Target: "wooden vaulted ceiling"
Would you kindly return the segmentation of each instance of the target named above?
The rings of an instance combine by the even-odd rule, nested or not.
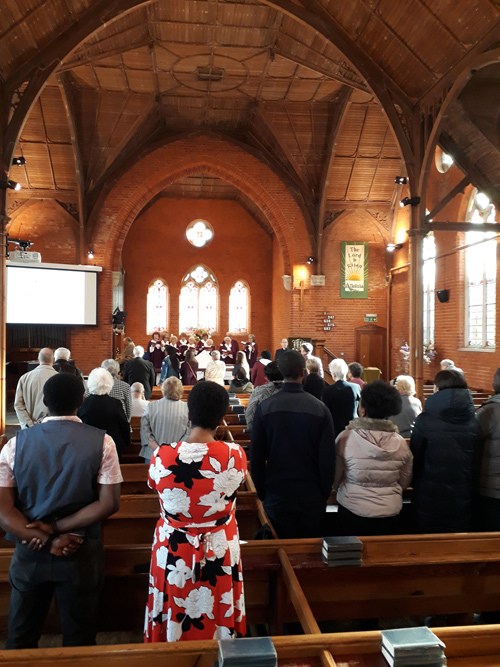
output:
[[[84,205],[91,210],[100,192],[127,159],[156,141],[190,131],[213,131],[230,136],[260,154],[287,182],[313,218],[317,213],[330,219],[347,207],[366,206],[383,225],[398,195],[393,177],[404,170],[402,156],[383,107],[372,92],[377,81],[407,109],[419,103],[437,104],[470,54],[492,48],[499,40],[499,4],[493,0],[306,0],[160,0],[144,3],[125,0],[110,3],[127,9],[79,42],[71,43],[93,11],[105,13],[99,0],[3,0],[0,16],[0,77],[14,92],[13,110],[25,91],[31,66],[53,71],[24,124],[15,154],[26,157],[26,166],[12,168],[10,176],[24,187],[11,198],[11,211],[28,197],[56,198],[78,218]],[[490,183],[500,185],[498,124],[473,110],[474,105],[464,93],[445,117],[444,137],[469,164],[476,164],[479,146],[487,142],[491,166],[499,171]],[[165,196],[218,196],[237,199],[251,212],[252,204],[228,186],[199,175],[170,189]],[[483,88],[497,78],[484,76],[476,85]],[[64,44],[76,47],[66,56]],[[347,39],[350,53],[340,51]]]

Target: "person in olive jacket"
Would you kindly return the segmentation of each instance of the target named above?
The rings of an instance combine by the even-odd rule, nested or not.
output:
[[[414,457],[412,511],[418,533],[436,533],[465,532],[471,529],[473,498],[478,471],[479,455],[479,428],[476,422],[472,398],[463,374],[456,371],[445,370],[438,373],[434,379],[435,393],[427,399],[424,412],[417,416],[410,442],[410,447]]]

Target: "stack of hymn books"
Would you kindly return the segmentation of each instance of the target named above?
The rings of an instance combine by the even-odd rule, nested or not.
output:
[[[237,414],[241,416],[244,416],[245,412],[245,406],[240,404],[238,404],[234,405],[232,411],[233,414]],[[237,399],[238,401],[240,400],[238,399]]]
[[[237,398],[235,393],[229,393],[229,405],[232,406],[237,406],[241,405],[241,402],[239,398]],[[233,407],[233,411],[234,413],[234,409]]]
[[[247,638],[232,640],[219,640],[219,646],[218,667],[277,667],[277,654],[271,638],[267,637],[257,637],[255,638]]]
[[[349,536],[336,536],[334,537],[324,537],[322,549],[323,560],[330,566],[362,566],[362,543],[357,537]]]
[[[445,645],[428,627],[416,627],[382,631],[382,653],[385,659],[391,667],[441,667],[447,664],[443,649]]]

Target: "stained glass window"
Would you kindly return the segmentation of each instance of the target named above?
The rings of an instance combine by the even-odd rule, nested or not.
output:
[[[159,278],[151,282],[148,289],[147,300],[147,333],[151,334],[156,331],[165,331],[168,327],[168,287],[165,281]]]
[[[434,235],[431,233],[424,238],[423,247],[423,297],[424,301],[423,306],[423,340],[425,345],[434,342],[434,334],[435,328],[434,324],[435,304],[435,282],[436,268],[435,264],[436,250]]]
[[[214,332],[217,328],[218,287],[215,276],[206,266],[198,265],[191,268],[184,278],[181,286],[179,306],[179,330],[188,332],[199,328]]]
[[[186,232],[186,236],[189,242],[196,247],[203,247],[211,241],[214,235],[213,228],[206,221],[200,220],[195,220],[188,225]]]
[[[495,347],[496,323],[496,252],[497,241],[494,232],[467,232],[466,237],[466,273],[467,282],[466,297],[466,316],[467,322],[466,331],[467,345],[473,347]],[[496,209],[485,194],[476,191],[471,199],[469,207],[469,222],[476,223],[496,223]]]
[[[229,305],[229,331],[235,334],[248,332],[249,294],[248,286],[243,281],[237,281],[230,290]]]

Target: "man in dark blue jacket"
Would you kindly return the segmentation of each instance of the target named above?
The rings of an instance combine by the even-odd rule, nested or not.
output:
[[[298,351],[289,351],[282,355],[278,364],[284,379],[282,390],[264,401],[257,408],[253,422],[250,455],[252,476],[259,497],[280,539],[315,537],[320,536],[327,500],[331,491],[335,469],[335,436],[331,414],[322,402],[304,391],[302,384],[305,371],[305,359]]]

